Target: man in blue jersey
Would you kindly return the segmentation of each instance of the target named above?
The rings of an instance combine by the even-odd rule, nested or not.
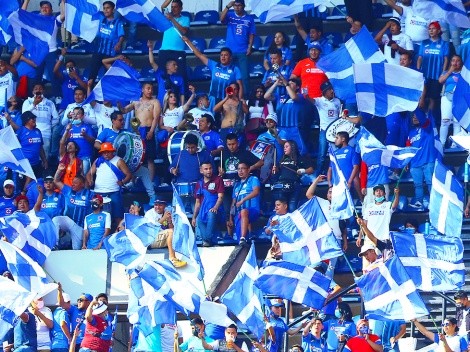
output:
[[[271,50],[269,54],[271,65],[270,69],[265,72],[262,82],[263,85],[267,88],[271,87],[273,84],[280,76],[285,77],[290,77],[292,73],[292,67],[285,64],[282,58],[282,51],[277,48]],[[287,95],[286,87],[283,85],[277,85],[276,89],[269,96],[269,100],[273,100],[276,107],[278,110],[282,105],[286,99]],[[265,92],[265,99],[268,98]]]
[[[220,155],[224,147],[220,134],[213,129],[215,123],[212,115],[206,113],[201,115],[198,125],[199,127],[199,131],[204,142],[207,150],[213,158]]]
[[[14,196],[14,191],[15,187],[14,182],[10,179],[8,179],[4,181],[3,186],[4,195],[0,197],[0,217],[2,217],[10,215],[14,212],[16,208],[14,204],[15,194]]]
[[[115,4],[111,1],[105,1],[103,4],[103,11],[96,40],[97,41],[96,50],[91,59],[90,73],[88,79],[88,85],[93,85],[99,70],[103,66],[102,61],[103,59],[116,56],[121,51],[125,33],[124,30],[124,24],[122,20],[114,16]]]
[[[73,331],[72,333],[70,330],[70,317],[67,312],[67,308],[62,308],[59,302],[56,304],[59,305],[54,311],[53,316],[53,327],[51,333],[51,351],[58,352],[69,352],[69,341],[71,341]],[[63,305],[70,308],[70,296],[66,293],[62,293],[63,301]]]
[[[65,184],[60,180],[60,176],[65,167],[64,165],[60,164],[57,171],[54,176],[55,185],[60,189],[65,201],[65,208],[63,216],[56,216],[52,220],[57,229],[65,231],[70,235],[72,243],[72,249],[77,250],[82,249],[82,236],[85,216],[91,212],[91,206],[92,192],[88,189],[85,188],[85,179],[82,175],[78,175],[73,179],[71,187]]]
[[[57,216],[62,215],[64,208],[64,196],[60,193],[55,190],[54,180],[53,176],[46,176],[44,179],[44,190],[45,190],[42,204],[41,209],[52,219]]]
[[[321,55],[324,56],[332,52],[334,47],[329,43],[328,39],[322,36],[322,29],[320,24],[314,24],[310,29],[308,33],[305,30],[299,20],[296,14],[294,17],[294,23],[297,31],[300,36],[304,41],[307,48],[307,50],[303,56],[307,56],[305,54],[307,54],[314,42],[315,43],[319,43],[321,47]]]
[[[211,72],[211,83],[209,92],[210,110],[221,100],[226,96],[226,88],[233,82],[237,82],[240,87],[238,97],[243,100],[243,91],[242,76],[239,67],[233,64],[232,59],[233,54],[231,49],[227,47],[220,48],[220,62],[218,63],[204,55],[187,37],[183,36],[182,38],[191,49],[196,57],[199,58],[204,65],[208,66]]]
[[[84,221],[83,242],[82,249],[92,249],[94,250],[101,249],[103,241],[105,237],[109,236],[111,229],[111,217],[109,213],[102,211],[103,205],[103,198],[100,194],[95,194],[91,201],[92,213],[86,216]]]
[[[232,49],[235,64],[240,68],[243,84],[243,92],[249,92],[249,62],[248,58],[251,54],[253,49],[252,47],[255,34],[256,34],[254,20],[252,15],[245,12],[245,0],[232,0],[224,8],[220,15],[220,21],[227,25],[226,45]],[[234,8],[234,12],[228,11],[232,7]]]
[[[110,116],[112,124],[112,128],[104,128],[102,132],[98,134],[94,144],[95,149],[100,150],[101,148],[101,144],[106,142],[113,143],[115,139],[124,129],[124,118],[121,112],[115,110]]]

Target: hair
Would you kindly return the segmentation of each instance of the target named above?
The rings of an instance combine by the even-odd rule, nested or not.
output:
[[[202,167],[204,165],[209,165],[213,166],[212,165],[211,161],[205,160],[207,161],[203,161],[200,163],[200,167]]]
[[[78,106],[73,109],[74,111],[76,110],[80,111],[83,116],[85,113],[83,107]]]
[[[84,176],[80,174],[78,174],[74,177],[78,179],[83,183],[87,182],[86,181]]]
[[[266,91],[266,90],[264,86],[260,84],[255,86],[250,93],[250,94],[247,106],[255,106],[258,101],[258,107],[264,107],[267,103],[266,98],[265,100],[263,95],[260,99],[258,99],[256,97],[256,92],[258,89],[262,89],[265,93]]]
[[[295,82],[298,87],[301,87],[301,80],[299,78],[295,77],[291,78],[289,78],[288,81],[290,81]]]
[[[412,60],[413,57],[412,56],[409,52],[404,52],[400,55],[405,55],[409,58],[408,59]]]
[[[192,319],[190,323],[192,325],[196,325],[196,324],[200,325],[204,325],[204,324],[203,320],[199,317]]]
[[[288,204],[288,200],[287,198],[283,196],[281,196],[277,197],[275,200],[274,198],[274,202],[278,201],[282,203],[287,205]]]
[[[289,47],[289,38],[284,32],[280,31],[276,31],[275,34],[279,33],[282,34],[282,35],[284,39],[283,47]],[[271,55],[272,52],[270,51],[273,49],[278,49],[280,52],[280,50],[276,45],[273,36],[273,39],[268,49],[268,51]],[[282,50],[281,52],[281,57],[282,55]]]
[[[352,315],[353,317],[352,311],[349,305],[350,304],[348,304],[344,302],[338,302],[338,308],[344,321],[352,321]]]
[[[123,116],[123,114],[119,111],[114,111],[110,116],[111,120],[115,120],[119,117],[117,116]]]
[[[302,352],[304,352],[304,350],[302,346],[298,344],[295,344],[291,346],[291,349],[295,347],[296,348],[297,348]]]
[[[280,162],[281,163],[288,158],[292,159],[296,165],[299,158],[299,149],[297,143],[293,140],[288,140],[284,143],[289,143],[289,144],[291,147],[291,151],[290,155],[286,155],[284,154],[281,159]]]
[[[99,293],[96,297],[97,301],[99,298],[105,298],[106,302],[110,301],[108,299],[108,295],[105,293]]]
[[[210,129],[213,130],[215,126],[214,127],[215,123],[214,118],[209,114],[205,113],[200,116],[200,119],[205,118],[206,118],[207,121],[210,125]]]
[[[457,321],[456,318],[452,317],[447,317],[443,320],[445,320],[449,321],[452,325],[457,325]],[[459,328],[457,326],[455,330],[458,331]]]
[[[233,57],[233,53],[231,49],[227,47],[223,47],[220,49],[220,53],[224,51],[229,53],[231,57],[232,55]]]
[[[457,291],[454,295],[454,300],[459,299],[468,298],[468,294],[464,291],[462,290]]]
[[[316,23],[318,24],[314,24],[310,27],[309,31],[313,29],[317,31],[318,32],[319,32],[323,33],[323,29],[321,25],[322,24]]]
[[[172,2],[179,5],[181,7],[183,7],[183,2],[180,0],[173,0]]]
[[[67,59],[65,62],[65,66],[67,63],[72,63],[75,67],[76,65],[76,64],[74,60],[72,59]]]
[[[114,10],[115,6],[114,2],[110,1],[106,1],[104,2],[103,3],[103,7],[106,5],[110,5]]]
[[[226,137],[226,141],[231,140],[237,140],[238,142],[238,138],[237,134],[233,133],[228,133]]]
[[[349,143],[349,138],[350,140],[348,132],[343,131],[339,131],[338,133],[337,131],[337,135],[338,135],[342,138],[344,138],[346,143]]]
[[[164,96],[163,102],[162,113],[164,114],[169,107],[169,100],[170,94],[173,94],[178,98],[176,92],[172,90],[167,90],[167,91]],[[179,100],[180,99],[176,99],[176,107],[180,106],[179,105]]]
[[[416,219],[411,218],[407,218],[404,223],[406,226],[406,223],[408,223],[412,225],[413,225],[414,228],[418,229],[418,223]]]
[[[80,91],[86,96],[87,93],[85,89],[79,86],[78,85],[75,89],[74,87],[74,94],[76,91]]]
[[[230,328],[234,328],[237,332],[238,330],[237,325],[233,324],[230,324],[227,328],[227,329]]]
[[[184,139],[184,142],[187,146],[187,144],[198,145],[198,141],[199,141],[197,136],[191,133],[190,133],[186,135]]]
[[[280,55],[278,56],[282,57],[282,53],[281,49],[280,49],[276,47],[272,48],[270,47],[268,50],[268,54],[271,55]]]
[[[234,81],[233,81],[229,83],[229,87],[231,85],[236,85],[234,86],[238,89],[240,89],[240,84],[238,82]]]

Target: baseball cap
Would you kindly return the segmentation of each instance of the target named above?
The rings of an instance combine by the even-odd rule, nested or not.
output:
[[[326,93],[324,92],[330,89],[333,89],[333,87],[330,81],[325,81],[327,82],[322,83],[320,87],[322,93]]]
[[[284,303],[277,300],[278,299],[275,299],[271,300],[271,306],[278,307],[284,307]]]
[[[24,195],[20,195],[16,197],[15,200],[16,204],[17,204],[22,200],[24,200],[28,202],[29,204],[29,199]]]
[[[371,249],[375,250],[376,247],[372,244],[370,243],[368,243],[366,244],[361,247],[361,252],[357,255],[360,257],[364,256],[364,255],[367,251]]]
[[[101,203],[99,204],[103,204],[103,197],[101,195],[97,194],[96,194],[92,197],[92,199],[96,199]]]
[[[377,185],[373,187],[373,191],[374,193],[377,189],[381,189],[384,193],[385,192],[385,188],[383,184],[377,184]]]
[[[277,123],[278,123],[278,119],[277,114],[273,112],[274,113],[269,113],[266,117],[265,119],[267,120],[268,119],[272,120]]]
[[[317,41],[313,41],[315,42],[311,42],[308,46],[308,48],[309,50],[313,48],[314,49],[318,49],[316,50],[322,51],[322,48],[319,42]]]
[[[46,176],[44,179],[44,182],[53,182],[54,180],[53,176],[49,175],[50,176]]]
[[[388,19],[390,20],[389,21],[395,22],[397,24],[401,27],[401,23],[399,18],[397,17],[392,17]]]
[[[160,199],[156,199],[154,202],[154,204],[166,204],[168,203],[164,200]]]
[[[10,186],[14,186],[14,182],[10,179],[8,179],[4,181],[3,187]]]
[[[97,304],[93,307],[93,314],[100,314],[106,311],[108,307],[107,306],[104,302],[101,302]]]
[[[93,296],[90,294],[86,293],[82,293],[78,299],[79,301],[79,299],[86,300],[91,301],[89,302],[93,301]]]

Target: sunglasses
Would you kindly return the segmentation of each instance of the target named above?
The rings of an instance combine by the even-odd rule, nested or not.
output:
[[[80,303],[85,301],[89,301],[86,299],[79,298],[78,300],[77,298],[77,302],[81,302]]]
[[[452,325],[450,323],[446,322],[447,323],[442,323],[441,325],[442,327],[446,327]]]

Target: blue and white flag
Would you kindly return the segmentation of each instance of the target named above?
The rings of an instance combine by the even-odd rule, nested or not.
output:
[[[150,0],[117,0],[116,5],[117,11],[128,20],[132,22],[142,23],[156,30],[163,32],[173,26],[171,22],[164,16]]]
[[[181,199],[176,189],[173,184],[173,209],[172,218],[174,226],[173,233],[173,239],[172,243],[175,251],[183,255],[191,260],[193,264],[197,265],[198,269],[198,279],[202,280],[204,276],[204,270],[197,246],[194,232],[187,216],[184,210],[184,207]]]
[[[99,0],[67,0],[65,4],[65,28],[73,34],[91,43],[95,38],[98,32],[100,21],[99,17],[100,15],[100,5]]]
[[[341,256],[343,253],[323,212],[315,196],[293,212],[282,216],[278,218],[279,224],[272,227],[274,233],[278,238],[280,242],[280,248],[283,254],[283,260],[300,265],[313,265],[323,260]]]
[[[384,117],[395,112],[410,111],[414,111],[417,107],[424,88],[424,78],[421,72],[408,68],[397,65],[385,63],[362,63],[353,65],[357,104],[359,111],[369,113],[378,116]],[[406,81],[402,77],[407,77]]]
[[[260,269],[259,275],[254,284],[265,293],[274,295],[320,310],[323,306],[327,297],[331,279],[309,266],[304,266],[282,261],[276,261],[274,262],[267,262],[266,266]]]
[[[31,60],[37,65],[41,64],[49,52],[49,44],[52,39],[53,32],[56,24],[56,20],[55,16],[45,16],[25,11],[25,10],[20,9],[12,13],[8,18],[12,27],[16,43],[25,47],[25,48],[31,55]]]
[[[459,123],[464,129],[469,130],[470,126],[470,57],[468,57],[465,62],[460,73],[460,76],[457,82],[454,92],[452,104],[452,111],[453,115],[459,122]]]
[[[124,215],[124,219],[125,227],[137,235],[141,240],[143,244],[147,247],[154,242],[157,235],[161,228],[155,224],[148,221],[145,217],[126,213]]]
[[[364,25],[361,30],[341,47],[329,54],[323,57],[318,61],[317,66],[323,70],[328,77],[334,88],[336,96],[345,101],[352,102],[356,101],[355,89],[353,75],[353,64],[366,63],[378,63],[386,61],[385,57],[372,36]]]
[[[39,264],[43,265],[57,241],[56,235],[57,231],[49,216],[43,212],[36,212],[33,210],[26,213],[15,212],[14,214],[0,218],[0,229],[11,244],[17,247]]]
[[[0,150],[2,150],[2,153],[0,153],[0,164],[1,166],[10,168],[11,170],[27,176],[35,180],[37,180],[28,159],[26,159],[22,151],[22,148],[11,126],[5,128],[0,130]]]
[[[424,316],[428,315],[429,313],[413,282],[407,273],[404,267],[397,256],[394,256],[384,263],[380,263],[376,268],[356,279],[356,282],[361,291],[364,301],[364,306],[369,319],[384,320],[403,320],[407,321]]]
[[[36,292],[31,292],[26,290],[15,282],[5,277],[1,276],[0,281],[0,340],[3,340],[5,336],[12,327],[16,325],[20,315],[24,312],[36,296]]]
[[[176,306],[171,302],[167,301],[159,291],[155,289],[138,275],[135,271],[131,275],[129,297],[129,301],[127,315],[130,323],[140,330],[141,330],[144,335],[147,336],[153,333],[153,328],[161,324],[176,324]]]
[[[423,291],[447,291],[460,289],[465,284],[465,266],[463,262],[463,244],[461,239],[457,237],[453,237],[437,235],[426,235],[418,233],[411,236],[407,233],[395,232],[391,232],[390,237],[396,254],[400,259],[408,274],[417,288]]]
[[[311,9],[315,6],[325,4],[328,6],[329,2],[324,0],[317,0],[313,1],[309,0],[248,0],[247,3],[251,9],[253,14],[257,16],[262,23],[266,23],[272,21],[282,19]]]
[[[166,300],[174,303],[180,311],[198,314],[203,319],[214,324],[227,327],[234,322],[227,316],[227,306],[206,300],[206,295],[194,286],[192,282],[187,280],[183,280],[181,276],[172,265],[169,261],[162,261],[160,262],[147,262],[142,269],[137,274],[155,289],[161,293]]]
[[[229,310],[236,315],[239,320],[248,327],[248,328],[259,340],[264,335],[265,329],[264,316],[262,308],[262,292],[253,284],[258,276],[258,267],[256,259],[255,247],[253,243],[249,252],[243,264],[233,282],[220,298],[221,302],[226,305]]]
[[[0,249],[7,262],[8,271],[10,271],[16,283],[17,283],[26,290],[34,293],[41,297],[57,289],[57,284],[53,283],[49,283],[45,273],[41,266],[31,258],[12,244],[4,241],[0,241]]]
[[[113,64],[98,83],[84,103],[85,104],[95,100],[100,101],[107,100],[113,102],[123,102],[135,100],[139,100],[141,95],[141,85],[138,79],[140,75],[136,70],[118,59]]]
[[[441,23],[448,23],[457,27],[470,28],[470,21],[468,18],[467,13],[463,5],[461,0],[414,0],[412,6],[414,14],[430,21],[438,21]]]
[[[132,269],[137,267],[145,262],[145,256],[147,249],[147,247],[138,236],[128,229],[125,229],[105,238],[103,242],[106,251],[111,262],[116,262],[124,265],[128,269]]]
[[[464,199],[464,188],[451,171],[445,167],[441,161],[437,160],[435,164],[432,180],[432,186],[430,191],[429,212],[430,223],[441,233],[449,236],[460,237],[463,217]]]
[[[2,1],[0,4],[0,45],[6,45],[10,40],[13,35],[13,31],[9,22],[8,18],[11,13],[18,10],[19,6],[17,1]]]
[[[330,213],[332,219],[339,219],[337,220],[348,219],[353,216],[355,210],[353,201],[348,187],[347,182],[338,164],[338,163],[335,155],[330,145],[329,152],[330,162],[330,166],[332,170],[331,177],[331,181],[333,185],[332,189],[332,193]]]

